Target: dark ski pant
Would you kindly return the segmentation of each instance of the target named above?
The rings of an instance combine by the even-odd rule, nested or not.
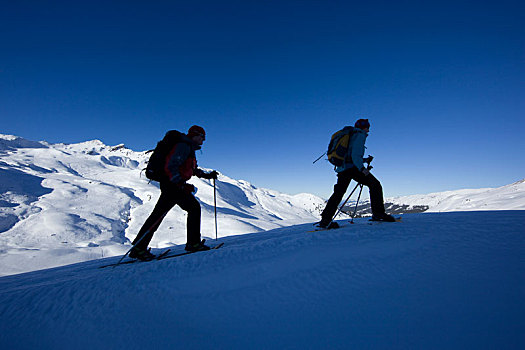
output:
[[[160,182],[161,195],[153,211],[145,222],[132,244],[139,250],[146,250],[155,232],[168,212],[177,204],[188,213],[187,222],[187,243],[192,244],[200,243],[200,232],[201,210],[200,205],[196,198],[190,193],[184,192],[182,188],[170,182]]]
[[[332,220],[343,197],[347,190],[351,180],[353,180],[368,187],[369,189],[372,212],[374,216],[381,216],[385,214],[385,212],[382,187],[379,181],[371,174],[365,176],[364,174],[355,167],[353,167],[337,174],[338,178],[336,185],[334,187],[334,192],[328,201],[326,207],[321,215],[323,223],[328,224]]]

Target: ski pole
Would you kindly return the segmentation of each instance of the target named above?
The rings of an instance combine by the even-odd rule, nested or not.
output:
[[[313,163],[314,164],[323,157],[326,153],[325,151],[320,157],[316,159]]]
[[[357,188],[360,184],[358,183],[354,188],[350,194],[343,203],[338,210],[328,225],[329,226],[335,219],[337,215],[341,212],[343,207],[345,206],[347,202],[353,194]]]
[[[352,218],[350,223],[353,224],[354,222],[354,218],[356,214],[358,205],[363,188],[364,185],[362,184],[359,185],[361,186],[360,190],[354,211]],[[370,164],[373,158],[372,156],[368,156],[367,162],[368,162],[367,170],[369,171],[373,168]]]
[[[353,215],[352,216],[351,222],[349,223],[353,224],[354,223],[353,221],[356,214],[356,213],[358,207],[358,205],[363,188],[363,184],[360,185],[360,190],[356,204]]]
[[[217,223],[217,212],[216,195],[216,181],[217,180],[213,179],[214,191],[214,207],[215,221],[215,225],[216,241],[218,236]]]
[[[343,207],[345,206],[347,202],[360,184],[361,186],[361,190],[359,196],[360,197],[363,186],[363,184],[361,184],[357,183],[357,184],[354,188],[350,194],[333,217],[329,224],[330,225],[334,220],[337,215],[341,212]],[[370,163],[373,158],[374,157],[369,156],[368,158],[368,162],[369,164],[367,167],[368,170],[370,170],[373,168],[370,164]],[[359,202],[359,197],[358,200]]]

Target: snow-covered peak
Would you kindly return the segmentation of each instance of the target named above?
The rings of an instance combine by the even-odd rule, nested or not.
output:
[[[19,148],[43,148],[48,147],[44,143],[40,142],[32,141],[27,140],[21,137],[13,135],[0,134],[0,151],[13,150]]]

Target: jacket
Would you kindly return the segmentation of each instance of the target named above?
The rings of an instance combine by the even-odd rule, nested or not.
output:
[[[335,171],[339,173],[348,169],[355,167],[360,170],[364,170],[364,165],[363,158],[365,150],[366,149],[365,144],[368,133],[360,128],[356,128],[350,139],[347,153],[345,157],[345,163],[341,166],[335,168]]]

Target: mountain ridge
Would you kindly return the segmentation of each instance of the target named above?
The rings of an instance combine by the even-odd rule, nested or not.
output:
[[[385,207],[387,211],[393,214],[400,214],[426,212],[481,211],[504,210],[525,210],[525,178],[510,184],[494,188],[468,189],[455,190],[405,196],[391,197],[385,198]],[[357,206],[357,217],[367,216],[371,215],[369,200],[365,200]],[[345,212],[352,213],[355,209],[355,202],[345,207]]]

